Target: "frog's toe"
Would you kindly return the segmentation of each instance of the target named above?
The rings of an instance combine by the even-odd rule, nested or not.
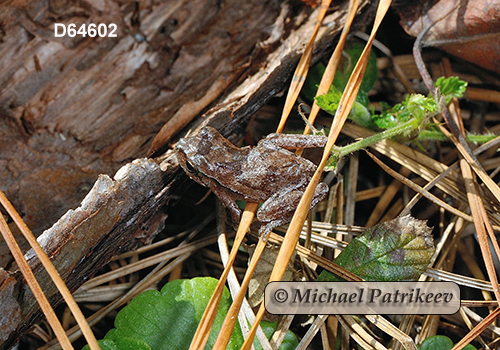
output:
[[[233,211],[232,209],[231,213],[231,217],[233,226],[236,228],[241,220],[241,211]]]
[[[315,207],[319,202],[325,198],[329,191],[329,188],[327,184],[323,182],[322,182],[317,185],[313,199],[311,203],[311,209]]]
[[[267,241],[268,238],[271,231],[275,228],[283,225],[289,223],[290,219],[282,219],[280,220],[276,220],[271,222],[265,223],[262,224],[259,230],[259,237],[264,240],[262,241]]]

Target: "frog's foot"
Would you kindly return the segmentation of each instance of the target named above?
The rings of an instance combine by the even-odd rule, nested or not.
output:
[[[238,206],[237,206],[235,202],[236,207],[234,206],[226,206],[227,210],[228,208],[231,216],[231,223],[234,230],[237,230],[240,222],[241,220],[242,213]]]
[[[271,222],[265,223],[262,224],[259,230],[259,237],[265,242],[266,242],[269,236],[269,235],[274,228],[281,226],[288,223],[291,220],[287,218],[287,219],[280,220],[276,220]]]
[[[310,209],[313,209],[319,202],[325,198],[328,193],[329,189],[328,185],[326,183],[322,182],[317,185],[313,199],[311,203]]]
[[[257,213],[257,219],[263,223],[259,231],[259,234],[268,236],[271,230],[274,228],[290,222],[299,203],[303,195],[303,190],[296,189],[291,191],[281,191],[276,193],[272,196],[262,205]],[[319,183],[315,191],[311,204],[310,209],[314,208],[317,204],[320,201],[325,197],[328,192],[328,186],[324,183]]]

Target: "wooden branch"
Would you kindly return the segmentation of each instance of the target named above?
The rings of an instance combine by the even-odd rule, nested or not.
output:
[[[164,186],[165,180],[168,184],[176,177],[174,172],[163,172],[152,159],[138,159],[119,170],[113,179],[105,175],[100,176],[94,186],[77,209],[68,211],[54,226],[43,233],[38,240],[65,281],[70,290],[74,291],[119,252],[147,243],[155,236],[166,216],[157,210],[166,202],[170,193],[170,186]],[[20,286],[14,296],[17,300],[22,312],[22,321],[18,319],[16,331],[0,348],[6,349],[21,335],[28,331],[41,315],[39,308],[31,292],[20,275],[18,279]],[[31,249],[25,255],[41,286],[53,305],[57,305],[61,297]],[[4,293],[13,293],[7,289],[0,289],[0,300]],[[4,338],[11,332],[4,332],[0,339]]]

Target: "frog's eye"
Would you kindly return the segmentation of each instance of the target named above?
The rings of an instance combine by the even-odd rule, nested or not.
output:
[[[191,173],[197,173],[197,171],[192,165],[190,162],[186,161],[186,166],[187,170]]]

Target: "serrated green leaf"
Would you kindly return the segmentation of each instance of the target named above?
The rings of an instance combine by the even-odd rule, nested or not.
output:
[[[343,252],[335,259],[335,263],[352,272],[364,279],[370,281],[408,281],[417,280],[427,267],[434,252],[431,230],[424,221],[415,219],[408,215],[393,220],[378,224],[366,230],[349,244]],[[318,281],[339,281],[338,277],[325,270],[318,276]]]
[[[342,92],[333,86],[331,86],[329,91],[327,94],[318,96],[316,98],[316,102],[320,108],[327,112],[328,113],[333,115],[338,108],[338,105],[340,101],[342,94]]]
[[[437,106],[434,99],[426,97],[420,94],[412,94],[407,101],[406,106],[411,115],[415,117],[420,124],[429,114],[437,111]]]
[[[395,140],[401,142],[406,142],[417,138],[422,127],[428,117],[437,111],[437,105],[432,97],[426,97],[420,94],[413,94],[411,95],[407,95],[405,101],[390,108],[385,104],[381,114],[372,116],[371,119],[374,124],[379,128],[383,130],[389,130],[408,122],[414,119],[414,124],[412,128],[392,138]]]
[[[147,291],[134,298],[129,305],[122,309],[115,318],[115,327],[106,334],[105,340],[101,341],[110,350],[126,350],[130,349],[151,350],[181,350],[188,349],[200,320],[217,283],[216,279],[205,277],[188,280],[177,280],[167,283],[160,292],[156,291]],[[228,291],[225,287],[216,319],[205,348],[211,350],[231,304],[231,299]],[[243,339],[239,325],[237,325],[230,340],[227,349],[239,349],[243,343]],[[297,338],[292,332],[288,332],[280,349],[285,350],[293,350],[298,344]],[[265,332],[269,337],[276,329],[276,323],[263,322],[262,326]],[[256,349],[262,349],[256,340],[255,342]]]
[[[400,117],[399,119],[400,114],[405,110],[402,104],[397,104],[392,108],[383,110],[381,114],[372,116],[372,120],[378,128],[384,130],[392,128],[396,126],[400,123]],[[409,113],[407,110],[406,114],[409,118]]]
[[[349,117],[352,121],[358,125],[369,128],[373,128],[374,126],[371,120],[371,114],[367,107],[369,102],[366,93],[360,92],[357,97],[355,102],[350,112]],[[342,94],[342,92],[334,86],[332,85],[328,93],[324,95],[317,96],[315,99],[319,107],[328,113],[334,115],[339,105]],[[364,105],[366,102],[366,106]]]
[[[447,103],[452,97],[461,98],[466,90],[468,83],[457,78],[459,77],[453,76],[448,78],[442,77],[438,78],[435,83],[435,86],[439,88],[442,95],[446,97]]]

